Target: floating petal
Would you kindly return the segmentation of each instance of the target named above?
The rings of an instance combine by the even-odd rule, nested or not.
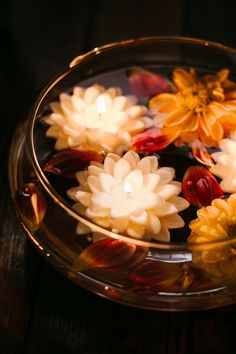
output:
[[[135,265],[143,260],[146,256],[147,252],[147,248],[142,247],[114,239],[108,238],[104,238],[106,239],[101,239],[93,243],[80,253],[80,254],[74,261],[73,267],[75,271],[83,271],[89,269],[93,269],[97,268],[104,269],[112,271],[124,270]]]
[[[83,170],[89,165],[91,161],[95,161],[100,162],[104,159],[104,154],[93,151],[83,151],[75,149],[64,149],[54,154],[50,159],[44,166],[44,171],[48,172],[55,175],[63,177],[73,177],[77,171]]]
[[[203,290],[207,290],[213,287],[214,285],[204,274],[201,270],[197,269],[189,262],[183,264],[183,265],[151,260],[152,259],[147,259],[136,266],[129,275],[125,284],[126,291],[131,294],[142,298],[146,298],[157,295],[159,292],[178,293],[184,293],[191,287],[192,291]]]
[[[199,166],[190,166],[186,172],[183,179],[183,193],[185,197],[189,202],[197,207],[207,206],[211,204],[214,199],[223,197],[223,192],[219,184],[215,178],[206,168]]]
[[[134,150],[140,153],[144,153],[153,152],[161,150],[165,148],[171,143],[173,139],[171,138],[166,134],[166,135],[162,133],[160,129],[156,128],[152,128],[144,131],[135,135],[133,139],[132,146]]]
[[[181,266],[164,262],[149,260],[145,260],[136,266],[129,275],[126,282],[125,286],[126,290],[136,294],[137,295],[143,297],[148,297],[156,295],[162,291],[170,291],[175,282],[181,279],[182,273]]]
[[[130,88],[133,93],[138,96],[142,96],[147,97],[151,96],[155,94],[159,94],[162,92],[166,92],[170,90],[170,84],[167,78],[158,74],[152,72],[141,68],[133,68],[128,71],[128,80]]]
[[[23,191],[16,191],[16,200],[17,210],[19,214],[24,221],[32,230],[36,230],[42,221],[45,215],[47,209],[47,205],[46,201],[44,197],[38,188],[33,183],[29,183],[24,185]]]
[[[191,144],[193,157],[199,162],[209,167],[212,167],[214,163],[213,162],[211,156],[208,152],[206,148],[202,143],[201,141],[197,139]]]

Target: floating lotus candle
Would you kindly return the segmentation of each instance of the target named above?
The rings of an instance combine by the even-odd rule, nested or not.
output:
[[[183,198],[178,196],[181,191],[181,183],[173,180],[175,173],[174,168],[164,167],[158,168],[158,159],[154,156],[150,156],[140,159],[139,155],[133,151],[129,151],[122,157],[110,152],[105,159],[103,164],[95,162],[90,164],[87,171],[81,171],[76,174],[77,179],[80,185],[68,190],[68,196],[77,202],[74,206],[75,209],[92,220],[99,225],[118,233],[125,233],[132,237],[139,238],[148,239],[152,238],[163,241],[170,241],[170,235],[169,229],[176,228],[180,228],[184,226],[184,221],[178,214],[178,212],[188,207],[189,203]]]
[[[52,111],[50,115],[45,118],[45,122],[50,125],[46,135],[56,139],[55,149],[59,150],[70,147],[75,147],[82,150],[103,150],[107,152],[112,152],[121,153],[128,150],[133,135],[141,130],[148,128],[152,125],[152,120],[146,116],[147,109],[144,105],[138,105],[136,96],[123,96],[121,90],[116,87],[111,87],[106,89],[102,86],[94,85],[87,88],[79,87],[74,87],[72,96],[66,93],[61,93],[59,102],[54,102],[50,104]]]
[[[230,193],[236,192],[236,133],[235,131],[231,133],[231,138],[224,139],[219,142],[219,146],[222,151],[216,152],[211,154],[212,158],[216,161],[216,164],[211,167],[211,172],[222,179],[220,185],[223,191]]]

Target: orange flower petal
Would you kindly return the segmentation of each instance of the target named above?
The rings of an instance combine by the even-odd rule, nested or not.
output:
[[[217,76],[217,80],[221,83],[227,79],[229,75],[229,69],[223,69],[219,71],[216,75]]]
[[[155,113],[156,112],[166,113],[170,112],[175,109],[177,104],[177,100],[174,94],[162,93],[164,94],[160,94],[150,99],[148,104],[150,109]]]
[[[211,130],[211,136],[214,140],[218,142],[219,141],[223,138],[224,134],[224,130],[222,126],[219,121],[216,121],[214,125],[212,125]]]
[[[227,128],[227,129],[234,130],[236,129],[236,113],[228,113],[230,114],[225,114],[220,117],[220,121],[223,123],[221,124]]]
[[[179,125],[185,122],[186,119],[188,119],[191,112],[189,112],[184,108],[178,108],[170,113],[166,116],[164,122],[164,126],[169,126],[167,127],[175,126]]]
[[[178,69],[174,70],[173,75],[173,80],[176,86],[179,90],[182,90],[189,87],[193,87],[196,83],[196,80],[195,73],[193,70],[189,72],[186,71],[186,70],[179,68],[181,69]]]
[[[189,144],[193,143],[196,139],[198,139],[199,135],[198,137],[198,131],[195,131],[191,132],[182,132],[180,135],[181,143],[184,142]],[[175,145],[178,146],[178,145],[179,144]]]
[[[209,147],[213,147],[217,145],[215,141],[208,135],[210,134],[206,135],[205,133],[206,132],[202,130],[202,125],[199,125],[198,132],[199,136],[199,140],[206,146]]]
[[[196,131],[199,125],[199,121],[197,115],[193,113],[190,110],[185,116],[185,121],[181,124],[181,128],[180,126],[182,132],[191,132]]]
[[[200,140],[199,141],[198,139],[194,141],[191,146],[192,148],[192,153],[194,158],[199,162],[205,165],[210,167],[214,164],[212,160],[211,156],[208,152],[205,147]]]

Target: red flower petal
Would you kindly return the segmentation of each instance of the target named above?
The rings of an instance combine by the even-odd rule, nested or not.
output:
[[[206,290],[212,287],[213,283],[199,270],[193,267],[192,263],[188,262],[183,264],[176,264],[150,260],[144,260],[144,261],[136,266],[129,275],[126,282],[125,287],[128,293],[136,295],[143,298],[154,296],[158,294],[158,292],[167,292],[172,293],[176,292],[183,293],[190,289],[190,288],[195,291],[202,290]]]
[[[47,204],[42,194],[36,186],[32,182],[24,185],[23,191],[18,191],[16,194],[16,202],[17,210],[24,223],[32,230],[36,230],[43,219],[45,215],[47,208]]]
[[[156,128],[152,128],[144,131],[135,135],[133,139],[132,145],[133,149],[139,153],[144,153],[153,152],[161,150],[165,148],[172,142],[172,138],[170,136],[166,135],[163,134],[160,129]]]
[[[133,93],[138,96],[142,96],[147,97],[151,96],[155,94],[159,94],[163,92],[166,92],[170,90],[170,83],[167,78],[164,77],[158,74],[156,74],[150,71],[140,68],[133,68],[128,71],[128,80],[130,88]]]
[[[161,291],[169,291],[176,281],[181,278],[182,272],[181,267],[178,265],[164,262],[149,260],[144,260],[142,263],[138,264],[136,268],[131,271],[133,272],[129,274],[127,281],[125,285],[126,289],[140,296],[145,297],[149,297],[154,295]]]
[[[52,174],[64,177],[73,177],[76,172],[83,170],[89,165],[91,161],[95,161],[100,162],[104,159],[104,154],[93,151],[83,151],[75,149],[64,149],[54,154],[50,159],[44,166],[44,171],[48,172]]]
[[[210,154],[208,152],[206,148],[202,143],[201,141],[197,139],[191,144],[193,157],[199,162],[209,167],[213,166],[213,164],[214,164]]]
[[[142,261],[145,257],[149,249],[142,247],[138,246],[111,238],[106,238],[100,240],[93,243],[80,253],[80,255],[76,258],[74,262],[73,267],[75,271],[82,271],[87,269],[96,268],[100,268],[108,270],[118,270],[125,269],[129,267],[133,266]]]
[[[185,198],[193,205],[197,207],[207,206],[211,204],[212,200],[223,197],[223,192],[219,184],[215,178],[206,168],[199,166],[191,166],[186,170],[183,180],[183,193]]]

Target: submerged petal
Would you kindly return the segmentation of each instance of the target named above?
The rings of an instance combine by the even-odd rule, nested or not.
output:
[[[149,97],[155,94],[158,94],[162,92],[167,91],[170,89],[170,85],[168,80],[165,77],[145,69],[141,68],[133,68],[128,71],[128,80],[130,88],[133,93],[138,96],[145,96]]]

